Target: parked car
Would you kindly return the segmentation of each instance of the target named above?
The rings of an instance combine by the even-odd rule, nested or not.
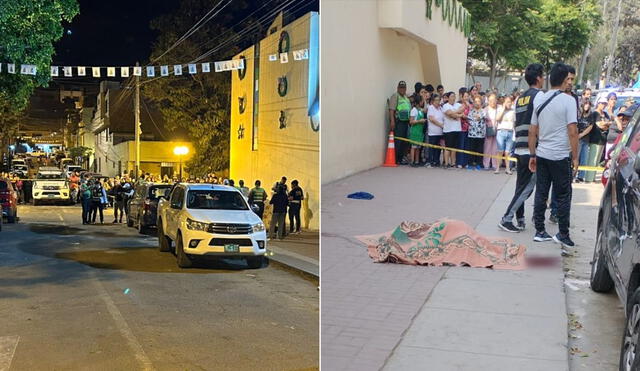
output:
[[[73,200],[71,199],[70,184],[64,173],[59,169],[55,167],[41,167],[38,172],[35,180],[32,186],[32,191],[33,205],[35,206],[44,201],[73,204]]]
[[[0,205],[2,213],[0,219],[2,219],[2,217],[6,217],[8,223],[13,223],[17,220],[18,204],[18,196],[11,183],[8,179],[0,179]]]
[[[81,173],[79,172],[87,171],[78,165],[68,164],[70,165],[65,165],[63,169],[67,177],[70,177],[72,173],[76,172]]]
[[[166,197],[172,186],[170,184],[156,183],[146,183],[137,186],[133,196],[129,201],[129,212],[127,216],[127,226],[132,227],[136,227],[140,233],[145,233],[150,227],[156,227],[157,215],[157,209],[158,203],[161,197]]]
[[[640,123],[640,110],[637,110],[624,132],[619,143],[612,152],[611,159],[608,164],[608,182],[606,180],[597,221],[597,232],[590,278],[592,291],[607,292],[614,288],[625,309],[627,323],[624,329],[620,358],[620,370],[640,370],[640,301],[640,241],[638,237],[640,233]]]
[[[233,187],[210,184],[185,184],[181,183],[174,186],[168,199],[163,198],[159,201],[157,226],[160,251],[170,251],[174,241],[177,262],[180,267],[190,267],[194,257],[206,255],[227,258],[244,258],[250,268],[258,268],[262,266],[266,249],[266,235],[264,223],[253,211],[241,193]]]

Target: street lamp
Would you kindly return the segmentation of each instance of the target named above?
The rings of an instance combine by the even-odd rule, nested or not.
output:
[[[188,154],[189,150],[188,147],[184,146],[178,146],[174,148],[174,154],[178,156],[179,158],[179,162],[180,166],[179,171],[179,178],[181,182],[182,180],[182,156]]]

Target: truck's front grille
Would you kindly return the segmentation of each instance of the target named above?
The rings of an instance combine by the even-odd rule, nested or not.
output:
[[[252,246],[252,240],[247,238],[243,239],[219,238],[214,238],[210,241],[209,245],[214,246],[222,246],[232,244],[242,246]]]
[[[251,225],[247,224],[239,224],[217,223],[210,223],[208,229],[208,233],[225,234],[251,234],[253,229]]]

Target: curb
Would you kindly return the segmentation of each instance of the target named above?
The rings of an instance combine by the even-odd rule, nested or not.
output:
[[[267,249],[267,256],[270,261],[273,261],[294,270],[302,273],[316,279],[319,279],[319,262],[316,260],[294,252],[288,251],[286,249],[271,245]]]

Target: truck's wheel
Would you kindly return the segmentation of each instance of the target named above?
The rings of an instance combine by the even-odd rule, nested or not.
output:
[[[626,325],[624,330],[620,354],[619,370],[624,371],[629,371],[638,370],[640,367],[640,344],[638,340],[640,329],[640,288],[637,288],[631,295],[628,301],[626,319]]]
[[[171,244],[169,239],[164,234],[161,221],[159,221],[158,226],[158,231],[159,251],[162,252],[167,252],[171,250]]]
[[[13,215],[9,214],[8,214],[7,218],[7,222],[11,224],[12,224],[16,222],[17,212],[16,210]]]
[[[264,261],[264,257],[262,256],[256,256],[254,257],[248,257],[246,258],[246,262],[249,268],[252,269],[257,269],[262,267]]]
[[[33,200],[33,206],[37,206],[38,204],[38,200],[34,199]]]
[[[179,267],[184,268],[188,268],[192,266],[192,260],[189,256],[189,255],[184,252],[183,240],[181,234],[178,234],[178,236],[176,242],[176,251],[177,263]]]

